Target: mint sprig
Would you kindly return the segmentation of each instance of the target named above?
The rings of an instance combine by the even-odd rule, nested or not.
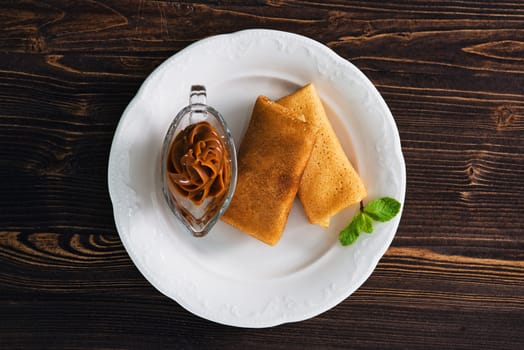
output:
[[[339,234],[339,240],[343,246],[351,245],[357,240],[361,232],[372,233],[373,231],[373,220],[384,222],[389,221],[399,213],[401,205],[398,201],[390,197],[385,197],[374,200],[363,207],[361,206],[360,211]]]

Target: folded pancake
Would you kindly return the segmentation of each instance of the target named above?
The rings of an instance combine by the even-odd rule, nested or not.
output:
[[[316,127],[304,121],[304,117],[289,110],[261,95],[256,101],[248,128],[240,146],[237,159],[238,173],[236,188],[230,205],[223,216],[222,220],[270,245],[275,245],[279,240],[285,227],[289,213],[296,195],[302,174],[311,154],[315,140]]]
[[[319,128],[316,141],[312,153],[301,180],[298,193],[299,197],[310,222],[325,227],[329,226],[330,217],[351,205],[359,202],[368,194],[362,181],[347,157],[329,121],[319,96],[313,84],[309,84],[289,95],[279,99],[277,103],[295,112],[304,115],[306,120]]]

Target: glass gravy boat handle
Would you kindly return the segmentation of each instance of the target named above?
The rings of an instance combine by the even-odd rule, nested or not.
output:
[[[191,87],[189,101],[190,105],[195,105],[197,104],[206,105],[207,99],[206,89],[205,86],[201,85],[192,85]]]

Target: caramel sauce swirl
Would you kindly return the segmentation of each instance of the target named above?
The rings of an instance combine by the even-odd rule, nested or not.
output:
[[[225,195],[229,187],[230,167],[226,148],[220,136],[210,123],[205,121],[188,126],[176,136],[170,148],[167,160],[167,172],[169,187],[171,191],[175,190],[181,195],[189,199],[196,205],[202,204],[206,198],[219,197]]]

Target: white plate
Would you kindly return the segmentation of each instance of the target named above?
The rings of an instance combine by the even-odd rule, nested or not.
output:
[[[358,170],[369,192],[369,200],[389,195],[403,203],[405,191],[405,168],[398,132],[393,118],[383,99],[368,79],[354,66],[320,43],[299,35],[269,30],[248,30],[230,34],[211,37],[193,44],[167,60],[150,75],[123,114],[114,137],[109,162],[108,178],[116,225],[122,241],[131,258],[146,279],[160,291],[194,314],[219,323],[243,327],[266,327],[313,317],[333,307],[348,297],[368,278],[393,239],[400,219],[400,215],[388,223],[377,224],[372,235],[363,234],[353,246],[342,247],[338,241],[338,234],[357,210],[357,206],[345,210],[333,218],[328,230],[309,224],[298,200],[294,203],[283,237],[276,247],[270,247],[220,221],[206,238],[192,238],[171,214],[161,194],[160,175],[160,152],[163,138],[170,122],[179,110],[187,104],[190,84],[203,84],[207,87],[208,103],[220,111],[228,123],[238,146],[247,126],[255,99],[259,94],[275,99],[281,97],[310,82],[314,83],[325,105],[329,117],[346,152]]]

